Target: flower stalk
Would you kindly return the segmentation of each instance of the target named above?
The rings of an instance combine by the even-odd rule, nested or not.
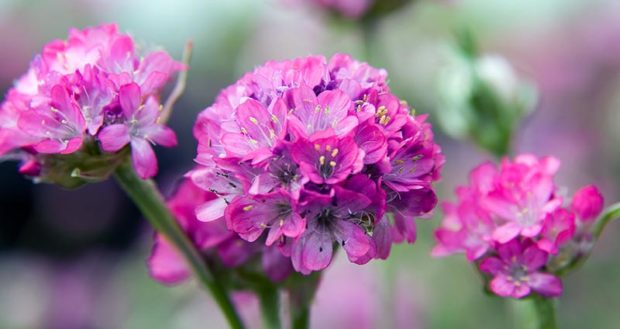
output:
[[[535,295],[532,299],[536,315],[538,329],[553,329],[557,328],[556,315],[555,308],[556,310],[555,300],[550,298],[546,298],[539,295]]]
[[[114,176],[123,189],[134,202],[155,230],[164,235],[167,240],[176,248],[186,261],[188,266],[200,283],[208,289],[225,316],[231,328],[238,329],[243,329],[244,325],[225,288],[215,278],[192,243],[183,232],[166,206],[163,198],[152,180],[143,180],[139,178],[131,165],[130,161],[125,161],[116,168]]]

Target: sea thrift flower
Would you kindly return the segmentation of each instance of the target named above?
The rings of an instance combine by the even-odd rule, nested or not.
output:
[[[500,296],[519,298],[526,296],[533,291],[547,297],[560,295],[562,290],[561,282],[555,273],[578,257],[583,256],[583,252],[574,246],[579,244],[584,235],[588,235],[591,228],[587,223],[600,214],[603,204],[602,196],[596,187],[588,186],[581,189],[574,196],[570,207],[565,207],[553,179],[559,167],[559,161],[551,157],[538,157],[526,154],[517,156],[514,160],[504,159],[498,168],[490,163],[483,163],[471,172],[469,185],[458,187],[456,191],[459,202],[443,204],[444,218],[441,226],[435,233],[438,243],[433,250],[433,255],[442,256],[464,251],[468,260],[477,263],[481,271],[490,275],[490,289]]]
[[[540,271],[547,261],[548,254],[533,245],[526,247],[517,240],[513,240],[505,244],[497,246],[498,257],[489,257],[484,259],[480,265],[480,270],[493,276],[493,278],[490,282],[490,289],[499,296],[506,297],[520,298],[529,294],[532,290],[544,296],[551,297],[555,297],[560,295],[562,291],[562,284],[559,278],[551,274],[545,273]]]
[[[143,105],[139,85],[132,83],[119,88],[119,101],[123,114],[124,122],[109,125],[103,128],[98,136],[103,150],[107,152],[116,152],[126,145],[131,144],[133,164],[141,178],[152,177],[157,171],[157,161],[150,143],[156,143],[165,146],[175,146],[177,142],[176,136],[172,130],[158,123],[160,107],[155,98],[149,97]]]
[[[194,184],[191,180],[186,178],[182,181],[174,195],[168,201],[168,205],[181,227],[196,246],[205,256],[224,265],[229,268],[237,268],[241,266],[254,266],[249,262],[256,257],[260,257],[263,270],[269,278],[275,281],[283,280],[292,271],[290,260],[282,255],[275,247],[267,247],[258,243],[250,243],[241,239],[233,232],[227,229],[225,222],[219,221],[206,223],[199,221],[196,217],[195,210],[197,206],[207,201],[217,198],[215,194],[203,190]],[[162,235],[157,234],[155,238],[155,244],[148,262],[149,270],[152,277],[160,282],[170,284],[179,282],[188,278],[190,273],[183,258]]]
[[[131,144],[134,164],[141,177],[146,178],[153,176],[157,170],[157,164],[150,143],[158,143],[169,147],[177,143],[173,132],[158,122],[160,105],[158,98],[159,91],[175,72],[184,68],[183,64],[176,62],[162,50],[144,54],[137,52],[133,39],[128,35],[118,32],[116,25],[103,25],[82,30],[71,30],[67,40],[55,40],[44,46],[41,54],[35,56],[27,73],[17,81],[0,106],[0,156],[11,153],[28,160],[23,166],[31,167],[33,160],[42,168],[38,173],[25,169],[21,171],[46,176],[47,165],[46,156],[74,154],[81,153],[82,145],[100,141],[103,151],[116,152],[127,144]],[[81,163],[68,165],[70,171],[65,176],[75,175]],[[71,159],[81,158],[78,154]]]
[[[329,60],[316,56],[280,62],[269,62],[249,73],[221,93],[214,104],[200,113],[193,131],[199,143],[196,160],[201,166],[187,174],[197,186],[218,196],[197,206],[197,217],[203,221],[223,221],[243,239],[278,247],[282,254],[290,257],[295,270],[305,274],[326,268],[332,260],[334,248],[341,246],[352,262],[363,264],[374,258],[387,258],[392,242],[415,241],[414,218],[428,214],[437,203],[432,183],[437,180],[444,160],[439,147],[434,143],[430,124],[425,121],[425,116],[412,116],[408,106],[389,91],[386,72],[354,60],[346,55],[338,54]]]

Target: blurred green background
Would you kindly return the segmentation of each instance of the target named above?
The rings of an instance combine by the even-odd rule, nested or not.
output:
[[[171,123],[179,138],[179,148],[157,151],[162,163],[159,180],[168,191],[182,173],[192,166],[196,144],[190,132],[196,114],[212,102],[217,92],[265,60],[344,52],[388,70],[393,91],[435,122],[435,113],[440,110],[438,77],[451,60],[455,32],[467,28],[477,36],[484,52],[507,57],[520,75],[531,80],[539,89],[539,104],[518,129],[515,146],[517,151],[556,156],[564,163],[556,182],[568,191],[589,183],[599,184],[609,204],[620,197],[620,109],[620,2],[612,0],[498,0],[416,1],[379,21],[375,36],[366,46],[360,27],[354,22],[340,22],[301,1],[271,0],[198,1],[184,0],[149,1],[95,0],[0,0],[0,90],[4,93],[27,68],[29,62],[48,40],[66,37],[67,30],[114,21],[147,49],[162,46],[178,59],[187,40],[193,40],[195,46],[187,90],[176,107]],[[0,163],[0,328],[225,328],[225,323],[209,297],[192,282],[170,288],[156,283],[148,277],[145,260],[149,253],[152,232],[112,182],[85,187],[77,192],[31,183],[17,174],[15,163]],[[439,225],[439,209],[432,220],[420,220],[417,244],[397,246],[389,259],[360,266],[348,263],[342,255],[326,272],[312,313],[313,328],[528,328],[516,319],[524,305],[484,295],[478,276],[463,257],[432,259],[433,229]],[[620,224],[610,225],[584,268],[564,280],[565,290],[557,311],[561,328],[618,328],[620,304]],[[438,189],[440,200],[452,200],[454,186],[465,183],[468,171],[481,161],[492,158],[469,143],[448,138],[437,124],[434,130],[448,160]],[[259,327],[256,300],[241,294],[237,297],[250,327]]]

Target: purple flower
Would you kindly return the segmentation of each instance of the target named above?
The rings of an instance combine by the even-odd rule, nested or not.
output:
[[[278,249],[286,257],[291,257],[294,269],[305,274],[328,267],[335,248],[343,248],[352,262],[363,264],[374,258],[387,258],[392,243],[403,241],[413,242],[415,233],[414,218],[428,214],[437,202],[431,184],[438,179],[443,160],[440,149],[434,142],[430,124],[426,123],[424,116],[412,117],[409,107],[389,91],[386,72],[357,61],[344,54],[337,54],[328,61],[322,56],[314,56],[279,62],[269,62],[242,77],[238,82],[222,91],[215,103],[199,114],[194,130],[198,143],[198,153],[196,159],[200,166],[188,174],[198,186],[219,196],[197,207],[197,218],[206,221],[226,219],[229,228],[247,241],[257,241]]]
[[[343,247],[351,261],[355,261],[367,253],[371,245],[370,238],[361,226],[355,223],[363,220],[361,212],[373,202],[362,194],[336,187],[334,196],[319,194],[308,191],[302,195],[302,210],[307,220],[306,230],[293,243],[291,256],[294,268],[298,271],[305,274],[326,268],[332,260],[334,242]]]
[[[141,101],[140,87],[136,84],[129,84],[122,87],[119,92],[119,100],[122,111],[122,117],[121,122],[104,127],[98,135],[103,150],[109,152],[115,152],[130,143],[132,152],[132,159],[134,167],[141,178],[149,178],[155,175],[157,171],[157,161],[150,143],[171,147],[176,145],[177,141],[176,136],[171,129],[158,123],[160,109],[157,101],[153,98],[149,97],[143,106]]]
[[[497,247],[499,257],[490,257],[483,260],[480,265],[480,270],[493,276],[489,286],[492,291],[498,295],[504,297],[522,298],[534,291],[546,297],[556,297],[562,294],[562,281],[557,277],[548,273],[544,273],[542,268],[547,261],[548,254],[534,245],[528,246],[515,240],[510,241]]]
[[[284,235],[288,237],[296,237],[300,235],[304,228],[305,222],[297,212],[295,208],[295,204],[288,193],[282,189],[278,191],[266,194],[249,196],[241,196],[235,199],[226,209],[225,215],[228,226],[232,230],[237,233],[245,240],[252,242],[259,238],[259,237],[265,229],[269,229],[269,233],[266,241],[266,245],[270,246]]]
[[[317,184],[334,184],[342,181],[350,175],[360,172],[363,166],[363,159],[364,155],[363,151],[359,150],[353,139],[349,137],[340,139],[336,137],[330,137],[314,140],[315,141],[302,140],[298,141],[292,148],[292,158],[299,164],[301,172],[310,181]]]

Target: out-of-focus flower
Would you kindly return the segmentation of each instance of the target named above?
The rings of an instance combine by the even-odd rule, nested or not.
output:
[[[268,247],[258,243],[252,243],[242,240],[233,232],[227,229],[225,222],[219,221],[205,223],[200,221],[196,217],[195,210],[197,206],[218,197],[212,193],[204,191],[198,187],[189,179],[185,178],[181,183],[176,192],[168,201],[168,205],[181,227],[204,256],[229,268],[248,267],[256,267],[255,263],[262,264],[262,271],[271,279],[275,281],[281,281],[291,273],[292,269],[289,259],[285,257],[273,247]],[[184,259],[162,235],[157,234],[155,238],[155,244],[148,262],[149,270],[152,277],[160,282],[170,284],[177,283],[188,278],[190,273]]]
[[[516,239],[497,247],[497,252],[499,257],[489,257],[484,259],[480,265],[480,270],[493,276],[493,278],[490,282],[490,289],[499,296],[506,297],[521,298],[528,295],[532,290],[544,296],[553,297],[560,295],[562,291],[562,282],[558,277],[541,271],[547,260],[549,255],[534,245],[528,246],[523,246],[526,242],[520,242]]]
[[[469,185],[457,187],[458,203],[445,203],[443,207],[445,216],[442,225],[435,233],[438,242],[432,252],[436,257],[462,252],[466,253],[467,259],[479,265],[481,271],[492,276],[489,288],[499,296],[521,298],[529,294],[532,290],[544,296],[557,296],[561,294],[561,283],[557,277],[560,269],[588,252],[574,247],[581,244],[581,240],[591,235],[591,225],[584,224],[598,217],[602,211],[603,199],[597,188],[593,186],[584,187],[575,194],[570,207],[565,207],[553,179],[559,167],[559,161],[552,157],[538,157],[527,154],[517,156],[514,160],[504,159],[498,168],[490,163],[483,163],[471,172]]]
[[[309,3],[314,6],[330,13],[338,17],[342,17],[350,20],[357,19],[371,19],[388,14],[400,8],[410,2],[412,0],[284,0],[284,1],[300,5],[304,3]]]
[[[86,154],[93,158],[101,155],[95,142],[101,141],[103,150],[115,153],[130,142],[135,166],[142,178],[152,177],[157,171],[156,161],[149,143],[158,143],[169,147],[177,143],[174,133],[157,122],[160,110],[158,95],[159,91],[175,72],[184,69],[184,65],[175,61],[163,51],[155,51],[144,54],[137,52],[133,39],[128,35],[119,33],[116,25],[111,24],[79,30],[71,29],[67,40],[55,40],[44,46],[42,52],[34,58],[27,73],[19,79],[8,93],[0,108],[0,156],[7,155],[24,159],[22,171],[45,180],[68,186],[78,185],[82,174],[90,169],[89,179],[94,179],[94,169],[72,160],[84,158]],[[47,163],[63,161],[60,155],[69,155],[66,162],[70,164],[65,173],[49,172],[65,166],[50,167]],[[99,166],[105,166],[109,156],[102,155]],[[39,170],[29,170],[37,162]]]
[[[196,185],[215,194],[218,198],[207,201],[197,208],[197,217],[205,222],[225,219],[227,227],[249,241],[259,241],[279,247],[283,254],[291,257],[296,270],[305,274],[323,269],[330,264],[335,246],[341,246],[352,262],[363,264],[374,258],[387,258],[392,242],[406,240],[415,241],[414,218],[429,213],[437,202],[431,183],[437,180],[444,161],[439,146],[434,143],[430,124],[425,121],[425,116],[412,116],[406,104],[390,93],[386,72],[339,53],[328,61],[324,57],[315,56],[280,62],[269,62],[246,75],[219,95],[215,103],[200,114],[193,132],[199,142],[197,161],[200,166],[188,174]]]
[[[536,101],[536,92],[531,83],[519,78],[510,63],[504,58],[497,55],[484,55],[480,54],[470,36],[464,34],[461,41],[460,50],[449,53],[448,60],[449,64],[444,66],[438,76],[438,107],[437,111],[439,122],[446,133],[456,138],[463,139],[469,139],[479,146],[497,156],[501,156],[508,153],[513,135],[518,126],[520,120],[533,109]]]

